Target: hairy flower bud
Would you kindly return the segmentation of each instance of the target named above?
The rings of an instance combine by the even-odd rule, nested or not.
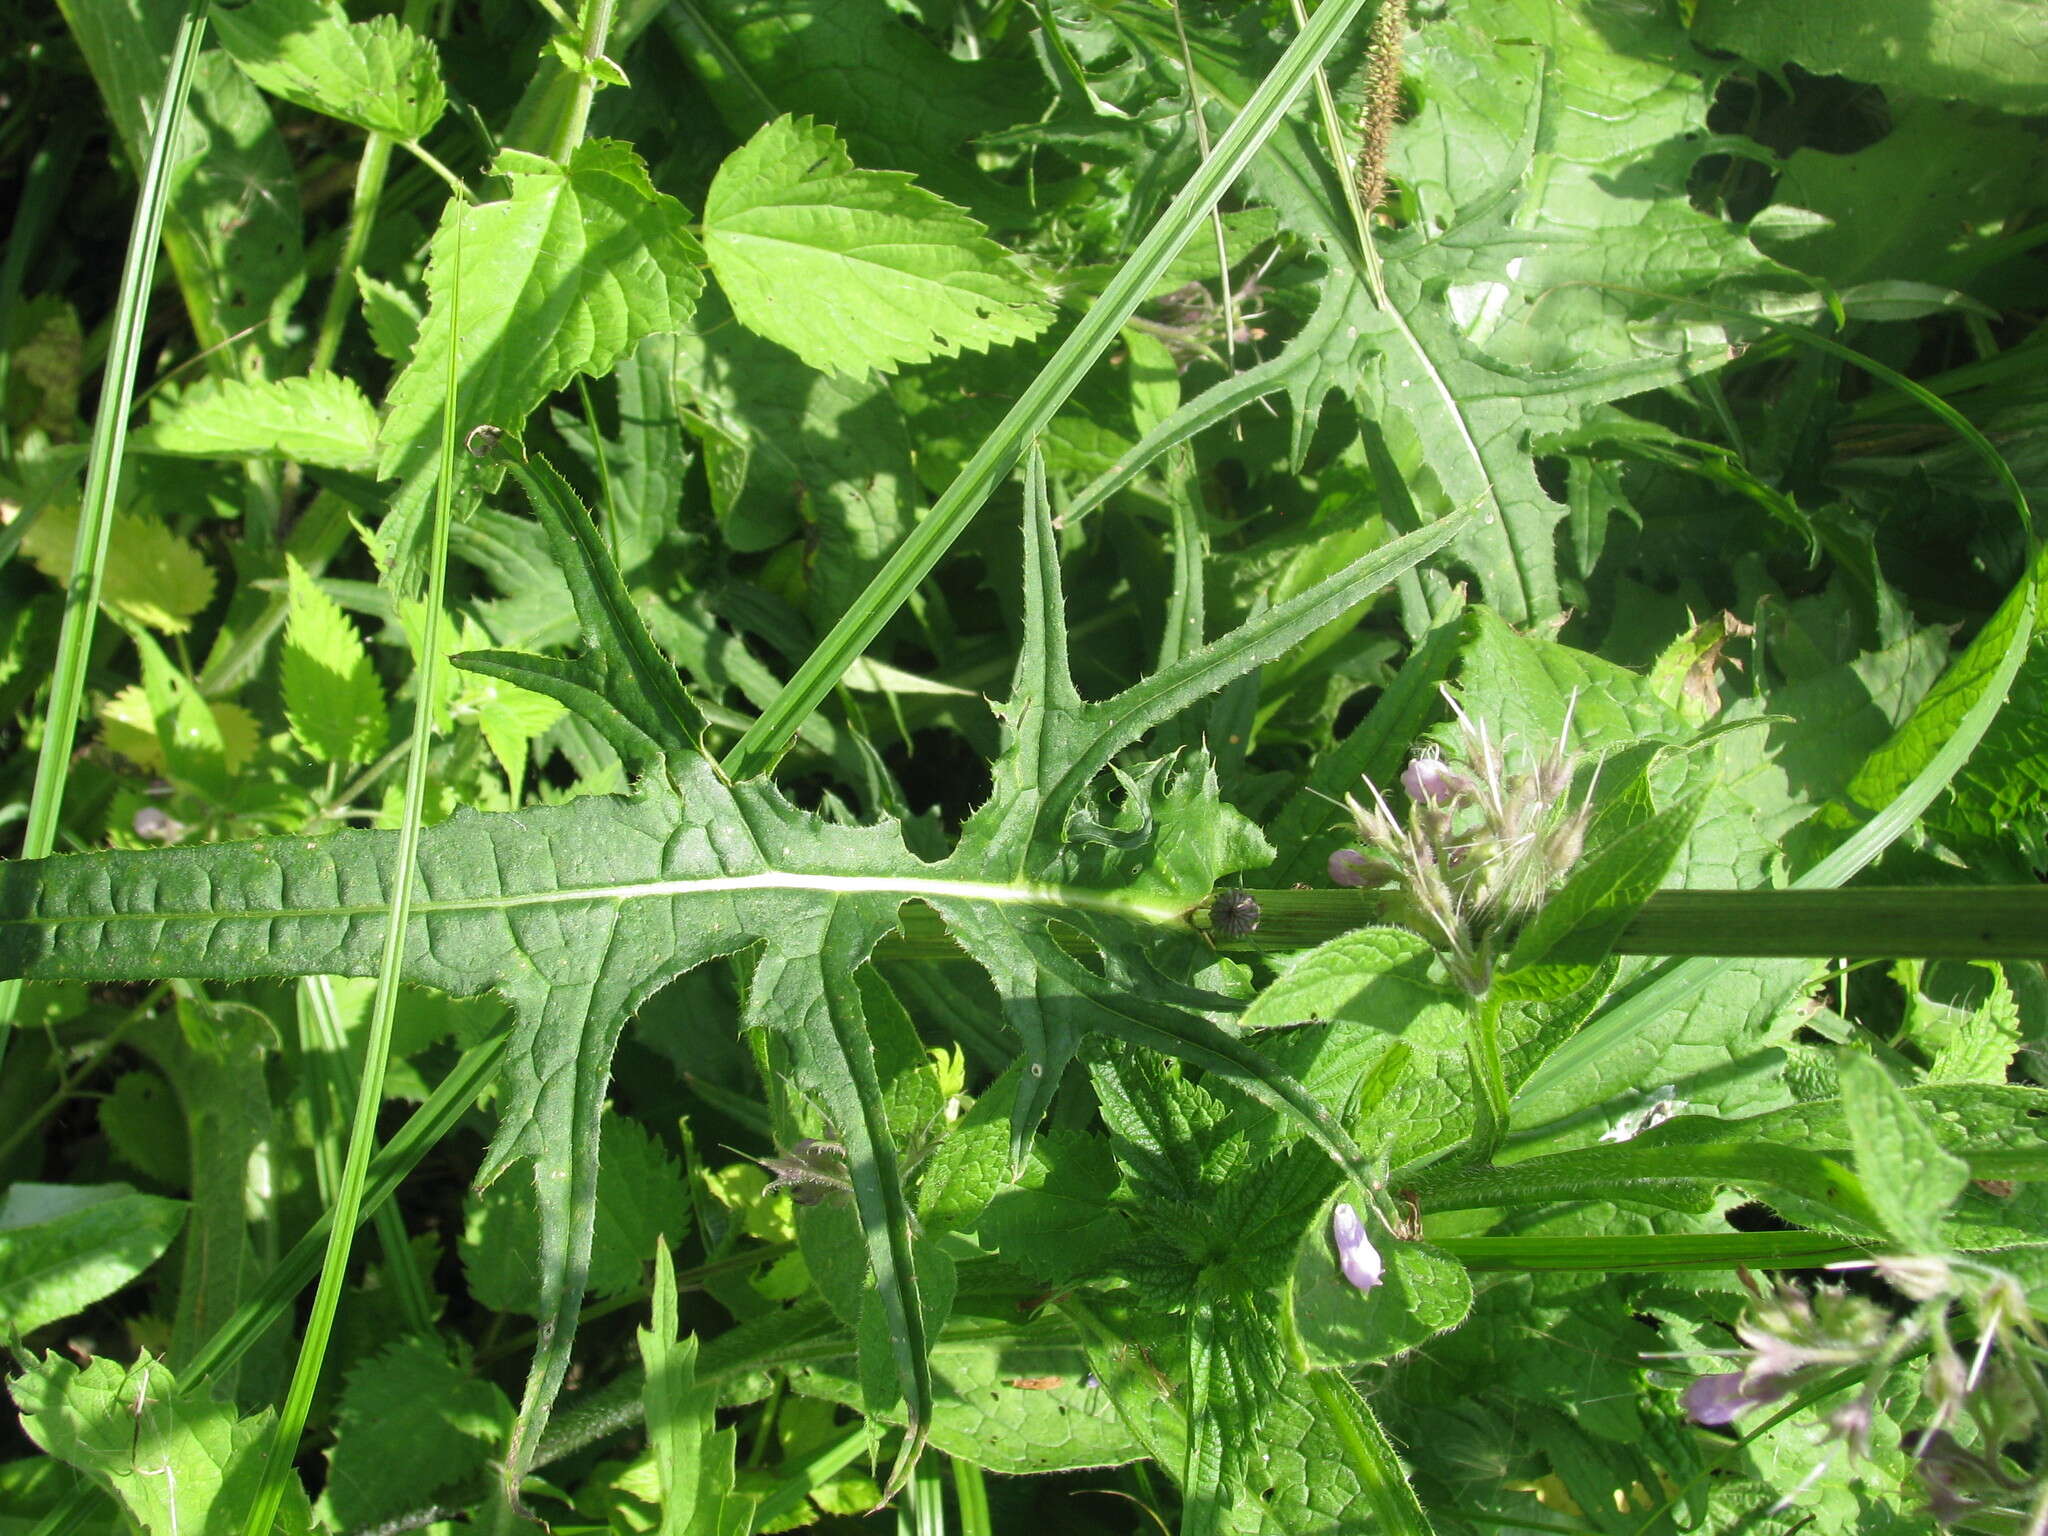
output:
[[[1330,855],[1327,866],[1329,878],[1336,885],[1355,888],[1374,888],[1399,880],[1400,870],[1388,860],[1372,858],[1354,849],[1340,849]]]
[[[1702,1376],[1690,1384],[1682,1396],[1683,1411],[1696,1423],[1713,1428],[1728,1425],[1741,1413],[1752,1407],[1766,1404],[1783,1396],[1785,1387],[1769,1382],[1750,1385],[1743,1370]]]
[[[1413,757],[1401,776],[1401,783],[1409,798],[1416,803],[1440,806],[1459,803],[1470,797],[1473,787],[1472,778],[1433,753]]]

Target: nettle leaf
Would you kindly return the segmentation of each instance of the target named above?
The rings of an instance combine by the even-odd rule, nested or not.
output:
[[[356,276],[363,315],[373,346],[380,356],[402,366],[409,363],[416,346],[423,313],[418,303],[408,291],[359,270]]]
[[[731,326],[711,337],[717,322],[707,312],[702,336],[679,343],[680,381],[690,392],[694,409],[691,425],[702,445],[711,502],[727,547],[742,552],[770,549],[798,534],[805,538],[801,578],[815,594],[814,615],[827,623],[846,608],[916,521],[917,489],[910,434],[889,391],[865,371],[839,377],[808,366],[786,347]]]
[[[379,476],[401,480],[380,536],[389,549],[407,558],[431,489],[439,450],[445,382],[456,352],[458,430],[487,424],[513,433],[544,400],[579,374],[602,375],[648,335],[683,329],[695,308],[704,257],[681,204],[655,190],[637,153],[618,141],[594,139],[580,145],[565,166],[521,151],[502,150],[491,170],[511,183],[508,199],[471,207],[452,201],[434,238],[426,279],[430,304],[409,361],[391,387],[381,437]],[[461,258],[460,313],[455,313],[457,251]]]
[[[338,1409],[322,1511],[333,1529],[356,1530],[433,1503],[437,1492],[472,1481],[484,1469],[512,1417],[512,1405],[493,1383],[477,1376],[439,1338],[415,1337],[397,1341],[350,1369]]]
[[[316,762],[369,762],[382,752],[388,739],[388,716],[382,687],[357,628],[294,559],[287,555],[288,613],[282,664],[283,696],[287,722],[295,739]]]
[[[54,1185],[24,1182],[13,1183],[0,1203],[0,1332],[17,1341],[46,1324],[71,1316],[120,1289],[160,1258],[185,1222],[184,1203],[138,1192],[126,1184]]]
[[[680,1242],[690,1227],[690,1208],[679,1168],[647,1131],[631,1119],[608,1113],[604,1118],[587,1287],[590,1293],[605,1298],[623,1295],[638,1285],[657,1237]],[[493,1311],[539,1315],[541,1286],[536,1267],[538,1215],[532,1186],[503,1179],[465,1201],[465,1228],[458,1246],[470,1294]]]
[[[1021,59],[986,56],[971,60],[954,57],[886,5],[835,0],[705,0],[662,15],[679,47],[697,70],[702,87],[736,137],[745,138],[797,101],[844,136],[861,162],[909,172],[937,193],[990,219],[999,213],[1028,219],[1030,210],[1016,191],[990,178],[962,148],[1019,120],[1017,102],[1036,99],[1044,88],[1042,72]]]
[[[26,1433],[47,1453],[86,1474],[95,1485],[111,1494],[144,1531],[185,1536],[228,1536],[239,1531],[268,1461],[274,1411],[238,1418],[234,1405],[199,1393],[180,1395],[169,1369],[146,1354],[126,1368],[101,1355],[82,1369],[54,1354],[47,1354],[10,1382]],[[305,1536],[313,1526],[303,1486],[287,1478],[276,1528],[291,1536]]]
[[[1860,1176],[1892,1239],[1915,1253],[1940,1252],[1939,1220],[1965,1189],[1970,1177],[1968,1163],[1943,1149],[1931,1125],[1884,1068],[1869,1057],[1851,1056],[1841,1064],[1842,1105]]]
[[[1117,1165],[1104,1139],[1055,1129],[1034,1140],[1023,1168],[1012,1181],[997,1190],[975,1223],[978,1237],[1028,1274],[1051,1285],[1062,1285],[1103,1274],[1107,1258],[1126,1242],[1129,1227],[1107,1207],[1120,1179]]]
[[[740,321],[822,371],[855,375],[1034,337],[1053,317],[1040,284],[965,211],[916,185],[905,173],[858,170],[835,131],[808,118],[782,117],[767,125],[722,164],[705,201],[704,243],[713,268]]]
[[[355,381],[330,372],[272,381],[207,380],[169,402],[154,405],[151,425],[129,439],[136,450],[191,457],[281,459],[352,471],[367,471],[375,461],[378,425],[374,408]]]
[[[1020,1061],[1001,1074],[953,1126],[924,1165],[918,1188],[918,1217],[928,1231],[973,1227],[995,1195],[1011,1183],[1014,1170],[1011,1162],[1009,1125],[1024,1065]]]
[[[535,1165],[542,1338],[506,1464],[512,1478],[525,1468],[565,1372],[578,1309],[591,1277],[605,1089],[622,1022],[655,990],[706,960],[755,951],[743,1023],[781,1038],[796,1088],[810,1096],[845,1153],[874,1285],[870,1295],[907,1407],[906,1458],[915,1455],[931,1410],[927,1347],[904,1184],[858,974],[906,900],[924,900],[990,974],[1029,1049],[1024,1092],[1011,1116],[1012,1162],[1022,1153],[1077,1039],[1089,1029],[1181,1057],[1297,1122],[1324,1151],[1362,1173],[1360,1155],[1334,1118],[1297,1083],[1208,1015],[1236,1005],[1188,983],[1208,956],[1182,919],[1224,873],[1210,858],[1248,856],[1257,840],[1214,795],[1206,764],[1182,769],[1199,791],[1144,776],[1155,855],[1133,834],[1107,850],[1062,830],[1110,757],[1197,699],[1280,654],[1454,536],[1455,518],[1385,546],[1110,700],[1082,704],[1065,667],[1064,609],[1041,466],[1029,477],[1028,622],[993,799],[972,817],[954,853],[934,864],[912,855],[896,822],[854,827],[796,809],[766,782],[730,783],[691,746],[701,717],[647,635],[587,516],[549,468],[512,463],[563,560],[580,624],[603,658],[579,663],[493,655],[467,662],[583,709],[642,776],[632,792],[485,816],[465,809],[423,831],[402,978],[454,994],[499,993],[516,1011],[485,1184],[521,1158]],[[0,866],[0,974],[72,977],[374,975],[379,970],[396,834],[353,830],[332,836],[21,861]],[[1086,932],[1099,947],[1099,971],[1066,953],[1052,929],[1061,922]],[[1178,825],[1198,819],[1236,827],[1223,836]],[[1143,827],[1109,811],[1095,825]]]
[[[1906,992],[1906,1028],[1910,1038],[1933,1055],[1925,1081],[2003,1083],[2023,1036],[2022,1011],[2002,965],[1992,964],[1971,968],[1984,991],[1973,1008],[1966,1001],[1929,996],[1927,969],[1919,962],[1899,962],[1894,974]]]
[[[216,584],[213,570],[194,546],[151,515],[116,512],[104,568],[100,601],[108,611],[132,622],[165,634],[183,634],[191,628],[192,619],[210,605]],[[76,504],[47,505],[22,540],[21,547],[39,571],[61,586],[70,580],[79,513]]]
[[[351,22],[339,0],[255,0],[242,6],[225,7],[212,19],[215,34],[240,69],[263,90],[311,110],[402,141],[420,139],[442,117],[446,101],[435,43],[411,30],[396,16],[377,16],[360,23]]]

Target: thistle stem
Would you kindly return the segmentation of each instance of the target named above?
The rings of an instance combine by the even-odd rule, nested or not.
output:
[[[2048,960],[2048,887],[1858,888],[1827,890],[1674,890],[1658,892],[1634,915],[1613,948],[1622,955],[1879,959]],[[1231,936],[1212,930],[1208,902],[1198,905],[1181,920],[1219,950],[1238,954],[1306,949],[1356,929],[1386,924],[1374,892],[1327,890],[1249,890],[1259,912],[1258,926],[1246,936]],[[915,903],[901,913],[899,931],[880,950],[885,958],[941,958],[959,953],[936,914]]]

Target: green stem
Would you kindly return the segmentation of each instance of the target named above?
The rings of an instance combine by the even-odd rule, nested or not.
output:
[[[312,354],[310,371],[318,373],[332,367],[356,292],[356,275],[373,229],[389,167],[393,140],[381,133],[371,133],[365,141],[359,163],[349,221]]]
[[[1327,0],[1254,93],[1207,158],[1047,363],[925,516],[727,756],[722,767],[736,781],[766,773],[784,752],[802,725],[960,535],[1114,338],[1216,202],[1256,154],[1310,76],[1368,1]]]
[[[440,179],[457,199],[465,203],[472,201],[468,187],[460,177],[417,141],[407,141],[403,147],[427,169]]]
[[[1496,992],[1475,1000],[1471,1012],[1472,1035],[1468,1044],[1473,1082],[1475,1115],[1469,1151],[1480,1162],[1489,1164],[1506,1136],[1510,1101],[1500,1048],[1499,1019],[1501,1000]]]
[[[118,491],[122,455],[140,357],[147,308],[170,192],[172,151],[179,134],[205,30],[209,0],[189,0],[174,44],[126,250],[99,407],[96,413],[78,529],[74,545],[49,699],[20,857],[40,859],[53,851],[79,716]],[[0,1051],[18,1005],[20,981],[0,980]]]
[[[1855,888],[1828,890],[1671,890],[1654,893],[1623,929],[1613,949],[1622,955],[1879,959],[2048,960],[2048,887]],[[1370,894],[1333,890],[1249,890],[1260,911],[1254,932],[1237,938],[1214,932],[1207,902],[1187,914],[1185,922],[1218,950],[1230,953],[1284,952],[1309,948],[1346,933],[1388,922]],[[920,904],[903,908],[897,933],[877,950],[882,959],[949,958],[961,953],[938,916]],[[1079,954],[1091,951],[1077,934],[1071,941]],[[1144,921],[1145,913],[1127,908],[1122,915]]]
[[[311,371],[318,372],[330,367],[338,349],[351,303],[356,293],[356,277],[376,220],[388,171],[393,141],[386,135],[372,132],[366,139],[359,165],[348,226],[334,279],[329,292],[312,356]],[[425,31],[434,0],[409,0],[403,12],[403,25],[416,32]]]
[[[587,134],[590,109],[598,84],[595,74],[587,68],[576,75],[571,102],[550,152],[550,158],[565,164]],[[604,55],[615,8],[615,0],[585,0],[581,18],[581,56],[587,66]]]

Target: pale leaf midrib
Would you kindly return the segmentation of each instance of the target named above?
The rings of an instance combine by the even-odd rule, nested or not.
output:
[[[416,898],[411,909],[419,917],[575,903],[619,902],[757,891],[811,892],[838,895],[888,894],[901,897],[1034,906],[1102,913],[1154,924],[1176,923],[1182,916],[1181,908],[1084,888],[1051,885],[965,881],[926,877],[852,876],[767,871],[749,875],[644,881],[459,898]],[[382,900],[348,905],[133,910],[45,914],[0,918],[0,927],[48,929],[80,924],[169,923],[252,920],[308,920],[384,916],[389,904]]]

